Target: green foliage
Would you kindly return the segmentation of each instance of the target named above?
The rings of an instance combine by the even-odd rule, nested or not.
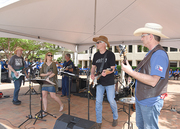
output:
[[[119,74],[121,71],[121,65],[117,65],[117,67],[116,67],[118,71]]]
[[[80,64],[78,64],[78,68],[81,68],[83,66]]]
[[[174,71],[178,68],[180,71],[180,67],[175,67],[170,67],[170,70],[172,68],[173,72]]]
[[[62,57],[60,57],[56,60],[59,62],[62,62]]]
[[[138,50],[142,52],[143,49],[144,52],[148,52],[150,50],[146,47],[141,46],[143,45],[138,45]]]
[[[57,47],[56,46],[56,45],[44,42],[37,41],[25,39],[8,38],[0,38],[0,49],[1,49],[5,52],[6,56],[7,59],[14,54],[14,51],[17,46],[21,47],[25,50],[24,51],[22,56],[24,57],[28,57],[28,59],[39,58],[44,58],[46,53],[48,52],[52,52],[50,53],[55,54],[57,52],[61,51],[61,48]]]
[[[117,65],[118,74],[119,73],[121,72],[121,65]],[[133,71],[137,66],[132,66]]]

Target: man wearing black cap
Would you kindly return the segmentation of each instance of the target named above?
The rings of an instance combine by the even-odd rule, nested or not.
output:
[[[108,41],[108,38],[104,36],[100,36],[98,37],[93,38],[93,41],[96,42],[97,48],[99,51],[95,53],[92,64],[91,75],[91,79],[95,80],[95,70],[97,67],[97,71],[101,73],[102,75],[99,80],[99,84],[96,87],[96,122],[98,123],[98,127],[101,128],[102,120],[102,109],[103,95],[106,89],[106,91],[108,100],[110,104],[113,114],[113,122],[112,126],[114,127],[117,126],[118,122],[118,113],[116,101],[114,100],[115,96],[114,78],[115,62],[115,56],[112,52],[107,50],[106,47],[106,43],[108,48],[110,45]],[[110,71],[106,70],[107,68],[111,68],[112,70]]]

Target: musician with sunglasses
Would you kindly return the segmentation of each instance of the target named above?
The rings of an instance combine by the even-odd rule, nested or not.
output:
[[[40,70],[40,75],[42,78],[43,79],[49,80],[53,82],[54,84],[55,82],[55,85],[49,84],[43,84],[42,87],[42,95],[43,101],[44,111],[47,111],[47,101],[48,91],[50,94],[51,98],[52,98],[58,103],[60,107],[59,111],[62,111],[63,109],[63,104],[60,99],[56,94],[57,88],[57,83],[56,85],[57,79],[57,70],[56,63],[52,61],[52,58],[53,56],[51,52],[47,52],[49,53],[46,53],[44,63],[42,66],[42,68]]]
[[[108,41],[108,38],[104,36],[100,36],[98,37],[93,38],[93,41],[96,42],[97,48],[99,51],[94,54],[92,65],[91,74],[91,79],[94,80],[96,76],[95,77],[95,73],[96,67],[98,72],[101,72],[101,76],[102,75],[99,80],[99,84],[96,87],[96,121],[98,125],[98,128],[100,129],[102,124],[102,109],[103,95],[106,89],[106,91],[108,100],[110,104],[112,110],[113,116],[113,121],[112,125],[113,127],[117,126],[118,122],[118,114],[117,105],[115,99],[115,92],[114,79],[115,61],[115,56],[113,52],[107,50],[106,47],[106,43],[109,48],[110,46],[110,45]],[[106,69],[110,68],[111,69],[110,71],[106,70]]]
[[[159,129],[158,124],[158,118],[164,102],[164,99],[167,95],[167,90],[169,74],[169,62],[168,55],[161,45],[160,46],[160,42],[161,38],[169,38],[163,34],[162,33],[162,26],[158,24],[154,23],[146,23],[145,26],[134,31],[134,35],[137,36],[141,36],[141,40],[143,43],[143,45],[149,49],[149,51],[146,55],[144,59],[140,62],[135,70],[132,70],[132,68],[126,60],[126,64],[122,63],[121,62],[121,66],[122,70],[137,80],[135,85],[135,89],[136,111],[136,124],[139,129]]]
[[[12,75],[14,83],[14,88],[15,86],[14,91],[13,99],[12,101],[14,105],[20,105],[21,103],[20,99],[19,101],[18,98],[18,97],[20,89],[22,82],[24,79],[24,75],[17,72],[24,69],[24,60],[22,56],[23,49],[21,47],[17,47],[15,51],[14,52],[15,55],[11,57],[10,62],[9,60],[8,67],[10,71],[12,71],[11,75]],[[29,77],[26,72],[25,70],[24,72],[27,78]]]

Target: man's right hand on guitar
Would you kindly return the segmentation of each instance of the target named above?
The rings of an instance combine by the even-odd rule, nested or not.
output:
[[[14,73],[17,78],[19,74],[17,73],[19,72],[14,72]]]
[[[94,80],[95,79],[95,75],[93,74],[91,74],[91,79]]]

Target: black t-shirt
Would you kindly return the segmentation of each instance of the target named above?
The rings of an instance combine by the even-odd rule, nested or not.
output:
[[[104,58],[105,53],[109,52],[108,53],[107,56],[106,56],[104,65],[103,70],[108,69],[106,68],[111,68],[111,66],[115,66],[115,56],[113,52],[107,50],[104,54],[101,54],[99,51],[94,54],[92,65],[93,64],[94,66],[95,64],[97,68],[97,72],[99,72],[102,62]],[[106,77],[101,76],[99,80],[99,83],[103,86],[113,85],[114,83],[114,73],[112,73],[105,76]]]

